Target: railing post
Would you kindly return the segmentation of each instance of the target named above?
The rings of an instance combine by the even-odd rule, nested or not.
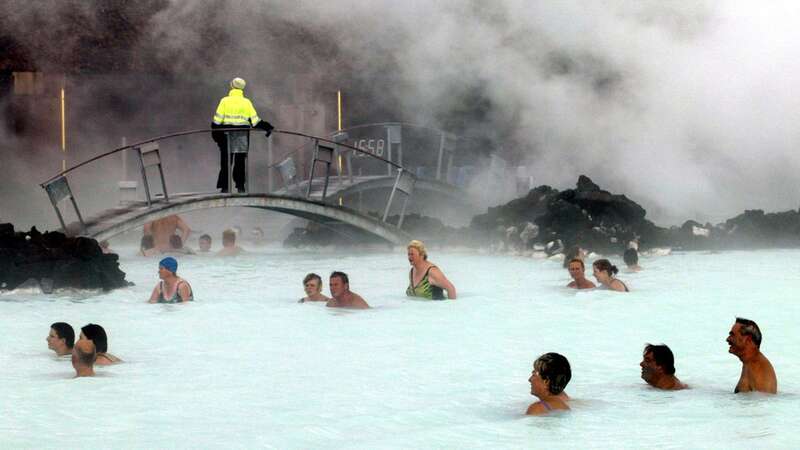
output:
[[[384,213],[382,221],[386,223],[389,212],[394,199],[395,193],[398,191],[405,193],[406,197],[398,223],[398,229],[402,224],[409,198],[412,196],[415,182],[415,178],[406,170],[399,168],[397,176],[389,197]]]
[[[436,179],[438,182],[441,178],[441,168],[443,160],[444,147],[445,143],[445,134],[443,131],[440,138],[440,142],[438,154],[437,163]]]
[[[140,170],[147,203],[148,207],[151,206],[152,202],[146,171],[146,167],[144,163],[142,152],[140,147],[136,147]]]
[[[58,218],[64,232],[68,233],[67,227],[58,205],[64,199],[69,198],[77,215],[81,228],[81,232],[85,234],[86,227],[76,201],[67,180],[65,176],[60,176],[48,184],[42,186],[46,191],[53,207],[56,212]]]

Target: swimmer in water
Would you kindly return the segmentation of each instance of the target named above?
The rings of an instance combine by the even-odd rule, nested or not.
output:
[[[152,235],[144,235],[141,239],[140,246],[140,250],[139,255],[148,257],[156,255],[160,253],[158,249],[154,247],[154,239]]]
[[[216,254],[219,256],[235,256],[245,251],[242,248],[236,245],[236,237],[237,235],[235,231],[231,229],[227,229],[222,234],[222,240],[223,248]]]
[[[658,389],[667,390],[679,390],[686,389],[687,385],[683,383],[675,376],[674,355],[667,345],[658,345],[646,344],[643,353],[643,358],[640,364],[641,370],[641,378],[650,385]]]
[[[529,379],[531,387],[531,394],[539,398],[539,401],[535,402],[528,407],[525,415],[545,415],[555,410],[569,410],[568,397],[564,390],[571,378],[571,370],[568,360],[563,356],[557,353],[547,353],[540,356],[533,364],[533,370]]]
[[[148,301],[150,303],[185,303],[193,300],[193,293],[191,287],[187,281],[177,276],[176,274],[178,266],[177,260],[171,257],[167,257],[162,259],[159,263],[158,273],[160,280],[154,288]]]
[[[330,275],[329,286],[333,298],[326,303],[327,307],[351,308],[356,309],[366,309],[370,307],[365,300],[359,295],[349,290],[349,280],[347,275],[343,272],[335,271]]]
[[[71,354],[72,364],[76,372],[75,378],[82,377],[90,377],[95,376],[94,367],[93,369],[96,359],[96,347],[91,340],[81,339],[75,344]]]
[[[603,288],[621,292],[629,292],[629,290],[625,283],[620,280],[615,278],[614,275],[618,273],[618,268],[610,263],[607,259],[599,259],[593,263],[593,275],[602,286]]]
[[[322,281],[320,276],[315,273],[310,273],[304,277],[303,284],[306,295],[306,297],[302,298],[298,301],[299,303],[308,302],[328,301],[332,300],[321,293],[322,287]]]
[[[95,365],[110,365],[122,362],[122,360],[115,356],[107,352],[108,346],[108,341],[106,331],[99,325],[90,323],[81,328],[80,339],[83,340],[89,340],[94,344],[96,351],[96,356]]]
[[[573,258],[568,265],[568,271],[573,280],[567,286],[568,288],[583,289],[589,289],[594,288],[597,286],[585,277],[585,268],[583,260],[579,258]]]
[[[186,242],[192,229],[177,215],[171,215],[148,223],[144,225],[143,234],[153,236],[155,247],[162,252],[170,251],[170,237],[174,235],[176,231],[180,230],[182,242]]]
[[[166,253],[195,254],[192,250],[184,246],[181,237],[178,235],[172,235],[170,238],[170,245],[171,247],[169,251],[163,252]]]
[[[445,300],[443,291],[447,291],[447,298],[455,301],[457,294],[455,288],[439,268],[427,260],[427,253],[424,244],[418,240],[412,240],[407,247],[407,256],[411,267],[409,275],[409,285],[406,291],[407,296],[418,297],[435,300]]]
[[[210,235],[204,234],[198,239],[199,251],[201,253],[206,253],[210,252],[211,247],[212,243],[212,239]]]
[[[743,364],[740,378],[735,388],[734,393],[750,392],[754,391],[773,394],[777,394],[777,381],[775,372],[770,362],[760,351],[760,345],[762,337],[759,327],[754,321],[737,317],[726,341],[729,345],[729,351],[740,359]]]
[[[56,322],[51,325],[47,339],[48,349],[55,351],[58,356],[71,355],[74,344],[74,330],[68,323],[62,322]]]
[[[633,248],[629,248],[625,250],[623,255],[623,259],[627,267],[627,271],[632,272],[638,272],[642,269],[638,262],[639,259],[637,250]]]

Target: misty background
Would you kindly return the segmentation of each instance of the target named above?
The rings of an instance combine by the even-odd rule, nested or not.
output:
[[[428,125],[478,140],[512,164],[526,167],[535,185],[548,184],[559,189],[572,188],[579,174],[586,174],[603,188],[632,198],[646,208],[650,219],[661,225],[679,224],[687,219],[717,222],[748,209],[783,210],[798,208],[800,189],[795,181],[800,164],[800,100],[793,91],[800,78],[800,6],[797,2],[699,1],[440,1],[338,0],[334,2],[229,0],[184,1],[144,0],[138,2],[73,0],[36,2],[5,0],[0,7],[0,220],[53,229],[58,222],[40,184],[61,168],[58,92],[51,87],[62,83],[67,93],[67,166],[121,145],[123,135],[129,142],[177,131],[207,127],[231,77],[242,76],[260,116],[279,128],[321,134],[335,130],[336,90],[345,96],[344,126],[383,121],[403,121]],[[115,199],[119,161],[111,169],[100,166],[70,180],[79,198]],[[186,143],[179,153],[204,165],[193,177],[214,183],[218,162],[216,146],[209,140]],[[42,91],[24,98],[12,90],[11,73],[42,72]],[[303,110],[318,118],[305,123]]]

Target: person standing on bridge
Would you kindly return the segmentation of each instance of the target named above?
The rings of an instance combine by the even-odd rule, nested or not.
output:
[[[268,122],[260,119],[250,100],[242,95],[247,82],[241,78],[237,77],[230,82],[230,90],[227,96],[221,99],[212,120],[212,137],[219,147],[221,165],[216,187],[224,193],[229,192],[228,179],[228,141],[224,129],[228,128],[249,127],[259,128],[265,131],[267,137],[269,137],[274,127]],[[233,172],[232,176],[239,193],[245,191],[245,177],[246,153],[234,153]]]

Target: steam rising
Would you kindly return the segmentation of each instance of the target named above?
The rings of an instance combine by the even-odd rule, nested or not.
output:
[[[341,88],[351,100],[347,124],[380,120],[405,120],[490,139],[499,153],[514,164],[529,167],[535,183],[568,189],[582,172],[610,191],[623,192],[644,204],[653,220],[667,225],[689,218],[717,221],[750,208],[781,210],[797,208],[800,131],[800,96],[793,93],[800,77],[800,42],[796,31],[800,10],[798,2],[560,1],[556,2],[443,0],[439,1],[343,0],[334,1],[143,1],[111,6],[103,1],[28,2],[7,0],[0,8],[0,43],[7,52],[23,52],[39,70],[105,74],[102,96],[81,98],[80,110],[96,117],[75,126],[71,132],[93,134],[80,139],[102,141],[89,154],[105,150],[123,133],[140,133],[139,137],[205,125],[229,77],[243,76],[261,114],[280,127],[278,105],[292,101],[292,81],[302,73],[317,95]],[[39,190],[27,176],[12,189],[2,186],[4,217],[9,193]],[[2,150],[3,168],[32,149]],[[109,83],[116,75],[145,74],[136,82]],[[46,206],[45,194],[36,192],[36,207]],[[37,172],[36,182],[53,174]],[[16,222],[26,218],[2,217]]]

